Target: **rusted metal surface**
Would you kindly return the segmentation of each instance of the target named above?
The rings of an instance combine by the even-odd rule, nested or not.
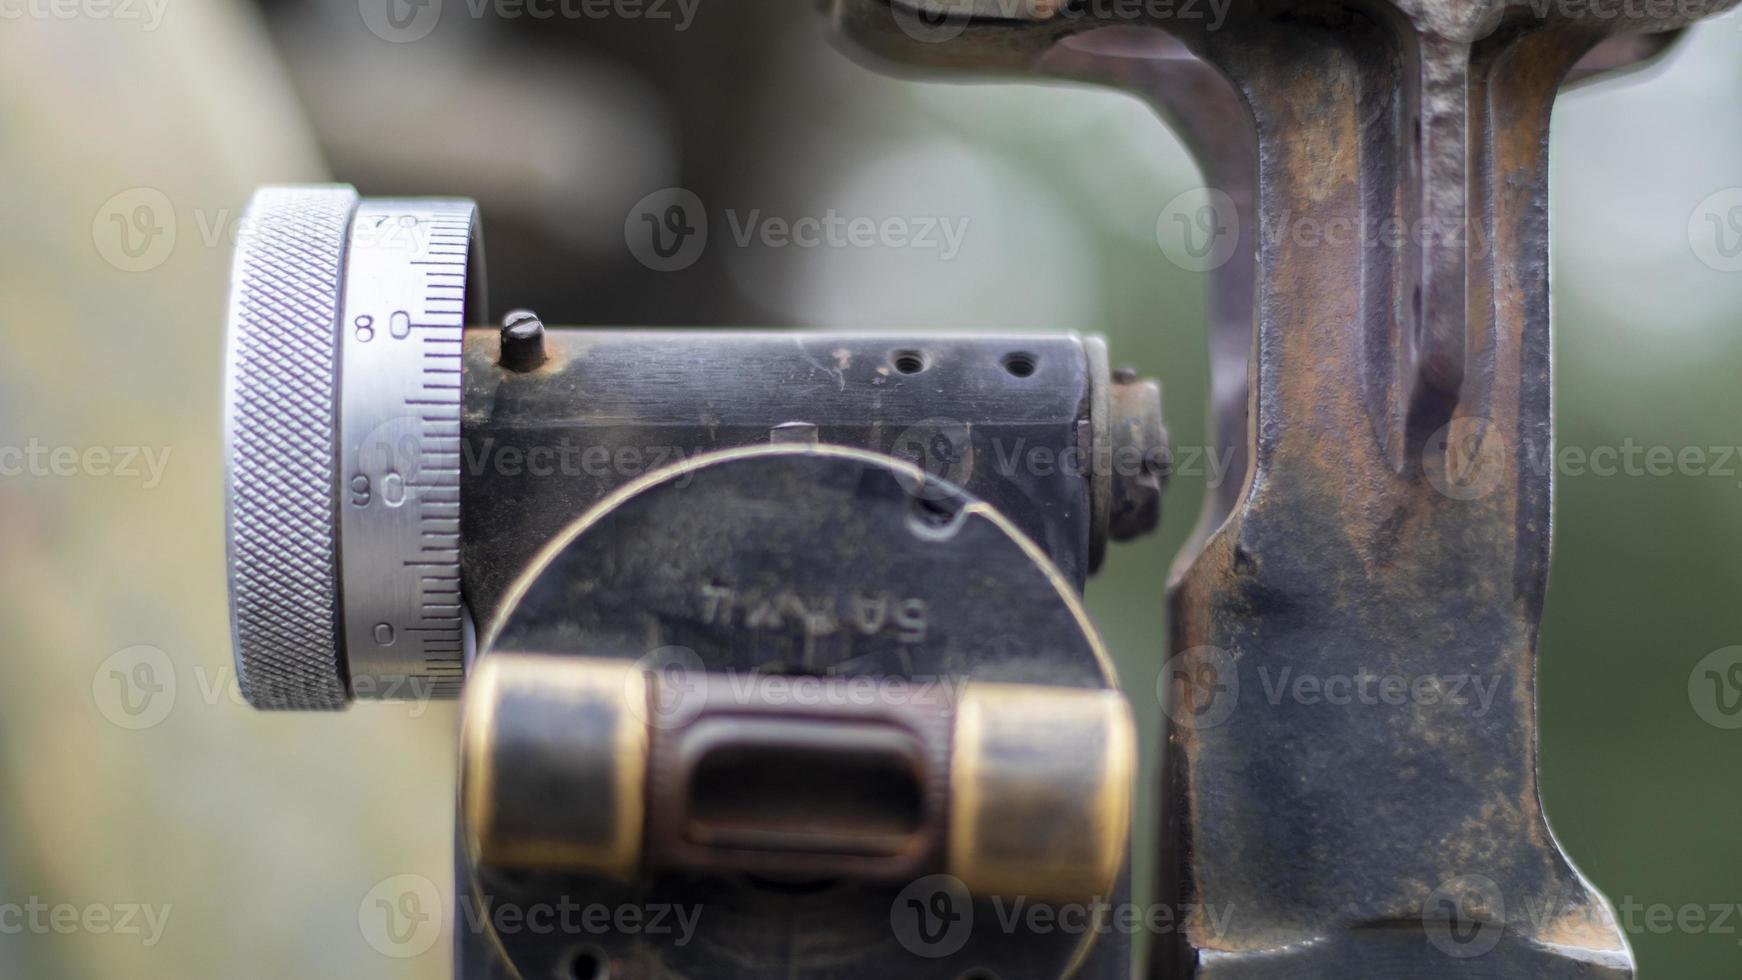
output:
[[[552,670],[504,697],[499,670],[479,669],[484,685],[469,694],[465,824],[497,843],[463,853],[506,857],[462,863],[468,913],[498,907],[700,905],[706,909],[692,937],[619,930],[590,937],[592,951],[617,980],[789,976],[842,980],[892,976],[953,980],[964,975],[1124,980],[1131,975],[1129,930],[1000,928],[1000,912],[1051,897],[1061,885],[1093,891],[1097,917],[1128,900],[1128,786],[1112,787],[1133,763],[1107,730],[1069,722],[1074,704],[1102,711],[1120,698],[1111,663],[1067,576],[996,507],[886,455],[835,446],[780,444],[715,452],[630,483],[554,537],[506,594],[480,641],[484,664],[502,656],[613,658],[630,666],[603,683],[580,683],[576,671]],[[920,803],[922,832],[888,863],[858,855],[832,863],[802,853],[793,813],[767,814],[784,793],[810,794],[824,786],[786,783],[773,798],[758,800],[756,785],[711,786],[695,739],[711,733],[742,747],[763,721],[808,719],[809,731],[863,725],[912,704],[910,735],[939,717],[920,701],[949,694],[956,722],[947,741],[918,737],[909,761],[932,778],[948,771],[950,806]],[[460,968],[466,977],[558,976],[577,951],[575,935],[463,931]],[[953,947],[903,932],[910,897],[926,912],[940,899],[935,889],[909,893],[900,878],[934,865],[941,845],[947,869],[971,887],[1005,888],[1021,863],[1046,879],[1034,894],[966,894],[932,925],[961,938]],[[869,680],[891,701],[857,710],[774,710],[770,685],[796,683],[827,700]],[[864,787],[842,783],[838,800],[810,806],[814,831],[830,809],[859,837],[889,801],[867,810],[835,807],[863,800]],[[772,851],[753,860],[717,839],[727,823],[733,832],[769,833]],[[630,785],[646,785],[645,806],[634,806]],[[614,734],[643,730],[646,747]],[[982,927],[952,930],[958,914]],[[947,822],[947,847],[936,835],[938,817]],[[948,766],[929,759],[948,745]]]
[[[1111,369],[1101,339],[1074,335],[967,336],[546,329],[524,312],[497,329],[467,331],[464,366],[462,561],[466,593],[481,630],[479,678],[494,684],[490,662],[505,654],[622,659],[655,690],[670,667],[706,688],[720,672],[729,694],[797,680],[850,691],[866,680],[1070,689],[1115,698],[1111,668],[1076,598],[1109,539],[1124,540],[1155,529],[1168,450],[1156,384]],[[957,920],[990,923],[1085,877],[1084,844],[1113,842],[1117,874],[1083,901],[1104,909],[1128,899],[1129,810],[1091,835],[1040,803],[1079,804],[1091,754],[1065,730],[970,724],[988,750],[963,764],[958,730],[949,731],[950,765],[929,765],[926,781],[982,772],[959,804],[931,806],[909,853],[882,856],[809,851],[772,815],[797,793],[826,790],[838,850],[888,816],[889,765],[830,784],[812,750],[853,713],[832,710],[783,744],[811,778],[757,784],[773,745],[719,783],[681,724],[649,728],[560,669],[514,698],[475,691],[469,711],[491,703],[492,739],[468,739],[460,922],[481,921],[486,908],[703,904],[708,911],[691,942],[624,929],[590,938],[465,930],[458,974],[470,978],[541,976],[603,963],[614,978],[913,975],[949,980],[971,971],[1123,980],[1131,974],[1131,933],[981,929],[957,948],[927,946],[925,929],[951,940]],[[1024,862],[1045,881],[1019,896],[940,891],[935,882],[1008,884]],[[719,832],[783,835],[790,847],[757,853],[721,843]],[[1052,755],[1002,750],[1010,732],[1050,732]],[[959,824],[988,807],[994,833],[958,834]],[[753,719],[736,718],[709,733],[748,731]],[[617,747],[643,739],[643,766]]]
[[[1171,469],[1169,437],[1163,422],[1161,391],[1157,382],[1141,380],[1132,369],[1121,369],[1112,373],[1109,386],[1109,465],[1118,478],[1102,481],[1109,487],[1108,518],[1110,539],[1122,542],[1136,540],[1157,530],[1162,517],[1162,498]]]
[[[1032,69],[1037,76],[1092,83],[1125,90],[1143,98],[1189,149],[1206,186],[1226,195],[1223,204],[1230,224],[1218,232],[1230,236],[1227,259],[1209,272],[1206,308],[1209,331],[1212,451],[1229,459],[1229,478],[1218,482],[1200,517],[1199,543],[1224,522],[1240,496],[1247,468],[1248,378],[1252,346],[1257,247],[1254,238],[1259,225],[1256,209],[1258,148],[1243,100],[1230,80],[1191,51],[1182,41],[1159,31],[1115,26],[1063,37],[1042,54]],[[1569,84],[1598,80],[1647,65],[1665,54],[1685,33],[1674,31],[1652,35],[1629,35],[1604,39],[1569,74]]]
[[[1201,910],[1184,932],[1159,938],[1153,977],[1630,977],[1632,960],[1610,910],[1559,851],[1541,811],[1536,780],[1535,645],[1549,560],[1551,476],[1531,463],[1551,451],[1547,150],[1550,109],[1562,84],[1653,55],[1662,46],[1626,36],[1669,31],[1733,5],[1497,2],[1243,3],[1227,8],[1225,24],[1183,17],[1118,22],[1047,3],[836,0],[835,25],[859,50],[912,69],[1084,77],[1141,91],[1178,123],[1213,183],[1236,199],[1240,257],[1220,271],[1212,293],[1218,434],[1244,427],[1249,477],[1236,495],[1211,501],[1202,546],[1183,562],[1173,590],[1172,714],[1164,762],[1161,899]],[[1326,682],[1405,684],[1406,697],[1325,701]],[[1451,696],[1455,680],[1487,686],[1487,699]],[[916,19],[915,3],[960,16]],[[1161,29],[1169,41],[1139,41],[1138,29]],[[1221,930],[1206,925],[1219,910],[1231,913]]]
[[[495,616],[504,589],[551,536],[614,490],[650,472],[705,452],[790,439],[789,422],[809,427],[806,437],[903,457],[991,502],[1041,545],[1079,590],[1100,560],[1109,537],[1124,541],[1154,529],[1168,454],[1158,401],[1110,395],[1143,387],[1144,381],[1111,385],[1106,346],[1099,337],[1070,335],[917,335],[727,331],[529,329],[535,318],[522,325],[536,341],[536,357],[503,346],[504,330],[474,329],[466,332],[462,474],[462,552],[467,600],[479,621]],[[1139,501],[1139,516],[1126,515],[1113,535],[1111,506],[1116,486],[1121,500]],[[1140,451],[1130,439],[1117,448],[1109,441],[1115,428],[1148,439]]]
[[[1126,857],[1136,748],[1129,706],[1117,691],[1025,684],[930,682],[864,675],[728,674],[682,670],[645,671],[636,660],[565,655],[494,653],[480,662],[466,707],[461,796],[471,854],[485,868],[650,881],[660,874],[735,877],[809,889],[867,883],[899,888],[928,875],[951,874],[973,895],[1068,904],[1105,900]]]

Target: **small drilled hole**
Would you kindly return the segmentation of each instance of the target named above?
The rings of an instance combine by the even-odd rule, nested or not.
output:
[[[1033,354],[1025,352],[1013,352],[1006,355],[1002,361],[1003,366],[1010,375],[1019,378],[1026,378],[1033,375],[1037,367],[1037,358]]]
[[[609,960],[601,950],[590,947],[583,947],[571,955],[568,976],[574,980],[609,980],[610,972]]]
[[[894,353],[892,360],[897,371],[903,374],[917,374],[923,372],[928,365],[926,357],[922,352],[914,350],[902,350]]]
[[[921,496],[914,499],[913,505],[914,517],[924,526],[933,529],[945,528],[956,518],[958,509],[946,501]]]
[[[941,484],[928,482],[920,489],[912,504],[907,521],[909,530],[915,537],[925,541],[946,541],[954,538],[964,525],[967,512],[961,500],[943,495],[948,493]]]

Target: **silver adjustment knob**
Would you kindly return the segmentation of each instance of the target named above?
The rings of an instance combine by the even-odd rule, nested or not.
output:
[[[228,543],[233,640],[241,686],[250,703],[261,709],[336,710],[354,698],[445,698],[457,696],[463,678],[465,629],[459,570],[462,359],[464,327],[483,320],[482,258],[475,205],[462,200],[361,200],[349,186],[264,188],[251,201],[237,244],[229,309],[226,408]]]

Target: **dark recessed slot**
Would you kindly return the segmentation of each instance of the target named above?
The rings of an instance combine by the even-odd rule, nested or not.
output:
[[[901,854],[910,848],[921,829],[923,811],[920,775],[905,739],[887,745],[808,747],[787,742],[730,744],[714,748],[698,761],[691,778],[687,835],[693,843],[722,847],[878,856]]]

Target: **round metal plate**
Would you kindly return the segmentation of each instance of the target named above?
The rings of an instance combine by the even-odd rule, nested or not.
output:
[[[1114,672],[1074,590],[1045,555],[992,507],[893,458],[850,449],[809,445],[778,445],[715,453],[655,473],[610,497],[557,538],[511,591],[483,650],[628,658],[667,675],[695,670],[739,676],[760,672],[908,678],[919,683],[979,680],[1096,688],[1115,687]],[[494,907],[548,903],[559,895],[586,907],[701,906],[693,935],[625,931],[467,936],[462,944],[489,944],[524,976],[554,976],[581,947],[609,958],[614,979],[904,976],[951,980],[975,969],[997,977],[1062,977],[1093,961],[1082,977],[1118,974],[1126,961],[1126,936],[1000,929],[991,903],[975,903],[973,927],[955,950],[914,949],[891,919],[907,912],[902,889],[841,883],[794,886],[727,878],[656,877],[649,888],[602,880],[491,876],[473,882],[472,901],[487,893]]]

